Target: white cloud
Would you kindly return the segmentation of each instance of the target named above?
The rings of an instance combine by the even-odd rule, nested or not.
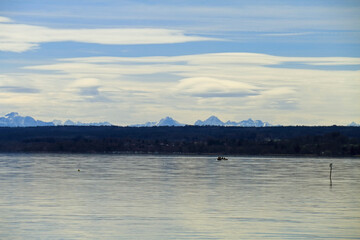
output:
[[[263,92],[264,95],[273,96],[279,96],[288,95],[292,95],[296,94],[296,91],[294,89],[285,87],[277,87],[279,88],[275,88],[267,90]]]
[[[70,41],[87,43],[108,44],[116,44],[120,45],[129,44],[162,44],[179,43],[195,41],[211,41],[216,39],[197,36],[191,36],[180,30],[165,29],[159,28],[125,28],[121,29],[117,28],[79,29],[58,29],[32,25],[9,23],[10,19],[6,18],[0,18],[0,51],[5,51],[22,52],[33,49],[39,46],[40,43],[49,42],[57,42]]]
[[[284,33],[270,33],[262,34],[260,35],[266,36],[283,37],[294,36],[298,36],[309,35],[316,34],[313,32],[286,32]]]
[[[214,98],[215,97],[243,97],[251,95],[257,95],[257,90],[258,88],[249,84],[240,82],[239,81],[223,80],[213,78],[205,77],[196,77],[192,78],[187,78],[180,80],[178,85],[176,86],[175,91],[180,94],[188,95],[196,97]]]
[[[100,85],[99,82],[99,80],[95,78],[84,78],[76,80],[69,85],[72,87],[95,87]]]
[[[322,59],[324,60],[319,59],[318,61],[312,61],[314,62],[308,61],[307,64],[317,66],[332,66],[351,65],[360,65],[360,59],[358,58],[330,58],[326,59]]]
[[[12,20],[11,19],[6,17],[0,16],[0,22],[12,22]]]
[[[10,40],[6,39],[1,39],[0,37],[0,51],[8,51],[20,53],[21,52],[27,51],[32,49],[36,49],[38,46],[38,45],[33,43],[19,42],[11,42]],[[1,25],[0,28],[1,30]],[[1,32],[0,34],[1,36]]]
[[[204,65],[208,66],[213,64],[217,65],[238,65],[236,66],[252,65],[256,66],[263,65],[274,65],[286,63],[291,63],[295,62],[302,63],[309,65],[353,65],[360,65],[360,58],[350,57],[283,57],[257,53],[237,52],[227,52],[225,53],[214,53],[200,54],[177,56],[162,56],[140,57],[109,57],[105,56],[99,57],[69,58],[58,59],[61,62],[70,62],[79,64],[82,63],[107,64],[134,63],[145,64],[155,64],[176,63],[180,64],[185,62],[191,65]],[[55,65],[60,67],[60,64]]]

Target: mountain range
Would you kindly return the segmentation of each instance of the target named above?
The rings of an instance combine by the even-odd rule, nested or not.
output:
[[[90,123],[75,122],[70,120],[63,122],[60,120],[54,120],[50,122],[40,121],[42,120],[36,120],[32,117],[28,116],[21,116],[16,112],[12,112],[0,118],[0,127],[25,127],[48,126],[112,126],[112,124],[108,122]],[[217,116],[211,116],[204,121],[198,120],[192,125],[197,126],[227,126],[250,127],[264,127],[273,126],[272,124],[258,120],[254,120],[250,118],[239,122],[231,121],[230,120],[225,122],[221,121]],[[147,122],[143,124],[128,125],[131,127],[144,127],[167,126],[180,126],[191,125],[189,124],[184,124],[180,123],[169,116],[164,118],[157,122]],[[360,124],[353,122],[347,126],[360,127]]]
[[[109,126],[113,125],[108,122],[92,123],[88,123],[74,122],[70,120],[63,122],[59,120],[54,120],[51,122],[45,122],[40,120],[36,120],[32,117],[28,116],[21,116],[16,112],[12,112],[10,113],[5,115],[5,117],[0,117],[0,127],[27,127],[48,126]]]
[[[252,127],[262,127],[273,126],[267,122],[264,122],[260,120],[252,120],[250,117],[248,120],[244,120],[239,122],[230,121],[224,122],[215,116],[212,116],[207,119],[203,121],[202,120],[198,120],[192,125],[197,126],[231,126]],[[179,123],[179,122],[175,120],[170,117],[167,117],[162,119],[158,122],[149,122],[142,124],[131,125],[129,126],[136,127],[144,127],[163,126],[185,126],[186,124]]]
[[[210,116],[210,117],[203,121],[202,120],[198,120],[192,125],[196,126],[227,126],[248,127],[261,127],[278,126],[282,126],[280,125],[273,125],[267,122],[264,122],[260,120],[254,120],[250,118],[246,120],[238,121],[240,122],[231,121],[229,120],[225,122],[221,121],[218,117],[214,116]],[[192,124],[182,124],[175,120],[170,117],[167,117],[162,119],[158,122],[147,122],[143,124],[130,125],[130,127],[144,127],[165,126],[181,126],[190,125]],[[360,124],[358,124],[354,122],[351,123],[346,126],[353,126],[360,127]]]
[[[199,120],[197,120],[194,124],[194,125],[199,126],[232,126],[251,127],[263,127],[272,126],[270,123],[261,121],[262,120],[252,120],[250,117],[248,120],[244,120],[239,122],[230,121],[230,120],[226,122],[222,122],[220,119],[215,116],[210,116],[209,118],[203,121]]]

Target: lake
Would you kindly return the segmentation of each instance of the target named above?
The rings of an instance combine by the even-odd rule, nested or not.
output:
[[[216,161],[216,156],[117,155],[27,154],[0,154],[0,239],[175,239],[360,239],[360,158],[350,158],[334,159],[328,158],[232,157],[227,161]],[[332,187],[329,181],[329,165],[333,162]]]

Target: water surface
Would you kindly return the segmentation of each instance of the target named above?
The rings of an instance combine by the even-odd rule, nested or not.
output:
[[[148,155],[62,155],[40,154],[1,154],[0,162],[0,239],[360,239],[360,159],[230,157],[228,161],[217,161],[215,156],[170,156]],[[333,186],[329,185],[329,162],[333,162]]]

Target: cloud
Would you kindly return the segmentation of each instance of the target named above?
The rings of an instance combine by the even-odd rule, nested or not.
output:
[[[5,51],[16,52],[18,53],[27,51],[32,49],[36,49],[38,48],[38,44],[22,42],[11,42],[11,40],[5,39],[1,39],[0,37],[0,51]],[[1,28],[1,23],[0,25],[0,30]],[[0,34],[1,36],[1,32]]]
[[[105,95],[109,95],[109,93],[104,93],[102,89],[102,85],[100,80],[95,78],[82,78],[74,81],[69,84],[65,91],[67,91],[71,94],[76,94],[77,96],[76,97],[77,101],[94,102],[111,102],[111,100]]]
[[[95,86],[93,87],[86,87],[80,88],[80,95],[87,96],[98,96],[99,94],[99,87]]]
[[[343,66],[350,65],[360,65],[360,59],[358,58],[329,58],[325,59],[320,59],[317,61],[308,61],[307,63],[308,65],[321,66],[340,66],[345,65]]]
[[[196,77],[194,78],[187,78],[180,80],[178,85],[176,86],[175,91],[180,94],[188,95],[196,97],[214,98],[215,97],[243,97],[251,95],[257,95],[257,87],[245,83],[234,81],[225,80],[221,80],[213,78],[205,77]]]
[[[77,29],[58,29],[32,25],[10,23],[10,19],[6,18],[0,18],[0,51],[24,52],[39,47],[39,44],[47,42],[59,42],[70,41],[86,43],[107,44],[123,45],[136,44],[163,44],[180,43],[196,41],[212,41],[216,39],[197,36],[193,36],[187,35],[183,30],[177,30],[157,28],[117,28]]]
[[[12,22],[12,20],[11,19],[6,17],[0,16],[0,23],[2,22],[9,23],[7,22]]]
[[[261,34],[263,36],[282,37],[297,36],[309,35],[312,35],[316,33],[312,32],[286,32],[284,33],[271,33]]]
[[[41,91],[38,89],[25,87],[11,86],[0,86],[0,92],[4,92],[17,93],[38,93]]]
[[[271,96],[292,95],[296,94],[296,90],[292,89],[293,88],[281,87],[276,87],[278,88],[274,88],[264,91],[263,93],[266,95]]]
[[[101,84],[100,83],[99,79],[93,78],[80,78],[82,79],[78,79],[71,83],[70,86],[76,88],[82,88],[93,87],[97,87]]]
[[[278,65],[286,63],[302,63],[306,65],[339,65],[337,66],[346,65],[360,65],[360,58],[352,57],[284,57],[258,53],[236,52],[228,52],[224,53],[216,53],[198,54],[178,56],[161,56],[139,57],[111,57],[107,56],[95,57],[69,58],[57,59],[60,62],[69,62],[79,64],[118,64],[122,63],[141,64],[166,64],[168,63],[180,65],[185,63],[189,65],[205,65],[209,66],[214,65],[218,66],[221,65],[234,67],[234,65],[239,66],[251,66],[249,65],[257,66]],[[62,63],[58,63],[55,65],[45,65],[35,66],[31,68],[55,70],[55,66],[60,66]]]
[[[82,97],[82,101],[89,102],[111,102],[111,101],[106,95],[108,94],[102,92],[98,86],[94,86],[92,87],[83,87],[78,89],[78,94]]]

